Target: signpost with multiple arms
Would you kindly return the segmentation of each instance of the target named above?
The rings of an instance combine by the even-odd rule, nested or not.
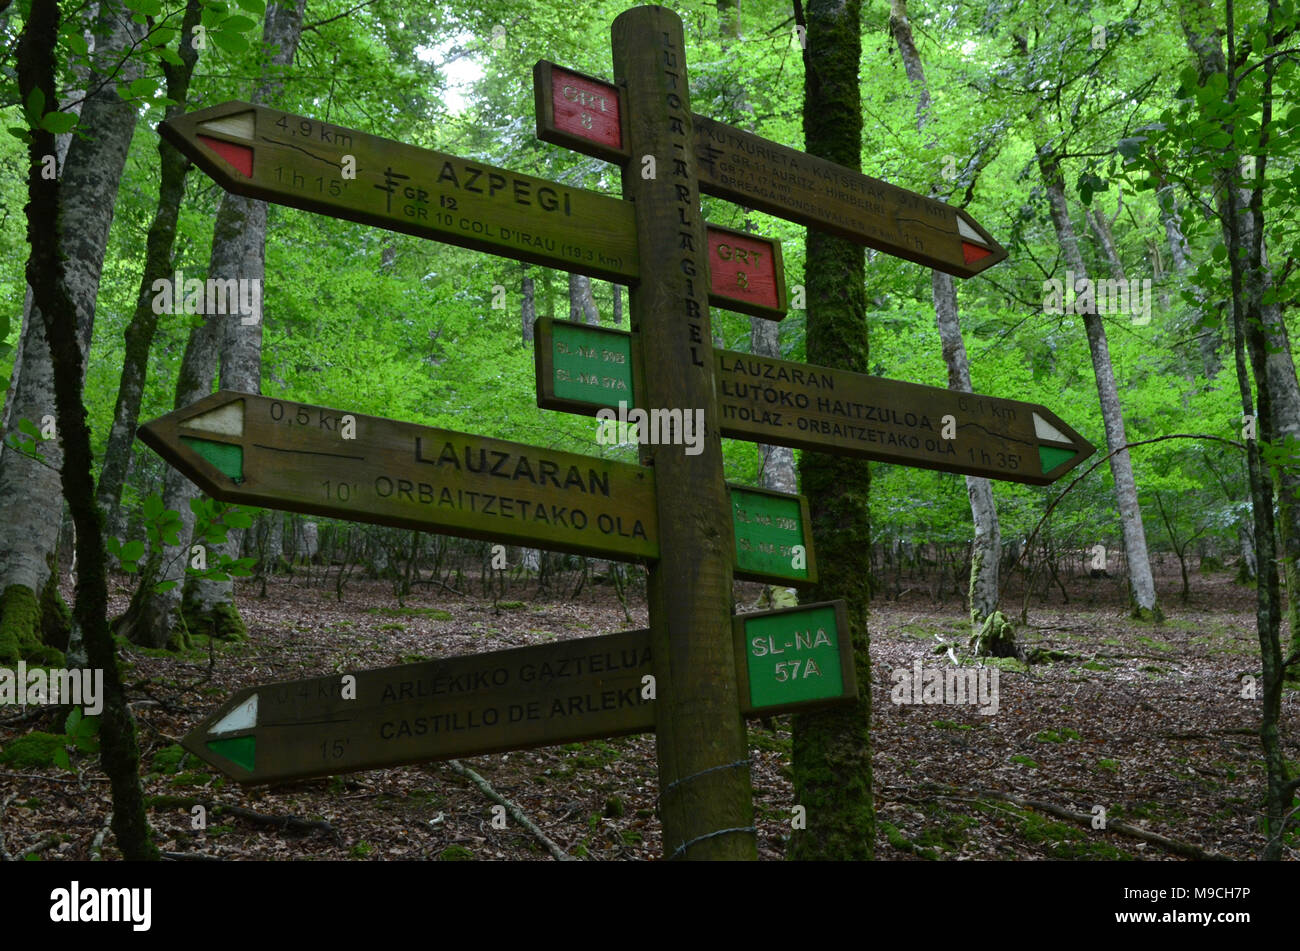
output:
[[[537,402],[545,407],[635,422],[641,466],[244,393],[222,391],[140,427],[140,438],[212,496],[230,501],[646,563],[650,629],[243,689],[184,738],[187,748],[240,782],[268,782],[651,730],[656,731],[664,843],[668,858],[753,858],[755,833],[742,717],[854,702],[858,694],[843,602],[731,617],[732,576],[795,584],[817,579],[806,499],[723,482],[720,435],[1034,484],[1051,483],[1094,449],[1045,407],[712,348],[710,306],[780,320],[788,307],[780,245],[774,240],[708,225],[700,217],[700,193],[735,201],[957,276],[971,277],[1004,259],[1007,253],[968,213],[692,113],[681,20],[664,7],[639,7],[618,16],[613,26],[614,84],[542,61],[533,72],[539,137],[621,165],[624,200],[249,103],[230,102],[164,121],[159,133],[232,193],[629,285],[633,334],[544,319],[536,327]],[[682,421],[699,413],[704,427],[690,450],[677,437],[649,445],[646,432],[685,436]]]

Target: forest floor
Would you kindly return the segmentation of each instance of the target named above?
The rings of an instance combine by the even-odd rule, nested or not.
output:
[[[1125,825],[1242,861],[1260,856],[1264,771],[1256,734],[1258,701],[1243,698],[1242,677],[1259,671],[1253,592],[1224,573],[1194,575],[1189,604],[1179,603],[1177,577],[1160,577],[1168,620],[1155,626],[1125,616],[1122,580],[1079,578],[1067,582],[1071,601],[1032,599],[1023,644],[1059,652],[1051,663],[1000,662],[996,713],[965,705],[914,705],[891,702],[894,669],[951,667],[947,646],[961,659],[967,625],[958,599],[936,604],[924,592],[877,598],[870,613],[878,859],[1179,859],[1174,850],[1114,828]],[[341,599],[316,575],[272,578],[262,598],[255,583],[240,582],[239,605],[252,637],[245,643],[206,643],[180,654],[124,647],[125,677],[136,712],[151,819],[163,851],[230,859],[549,859],[543,844],[511,818],[503,831],[492,827],[492,800],[446,763],[434,763],[242,789],[179,748],[177,740],[239,687],[498,649],[646,626],[645,607],[633,601],[630,622],[609,586],[586,587],[578,597],[536,595],[533,582],[515,583],[498,611],[489,599],[421,583],[400,608],[388,582],[349,580]],[[569,854],[592,859],[654,859],[661,855],[653,736],[648,734],[463,759]],[[72,770],[0,765],[0,847],[16,857],[31,849],[45,860],[86,859],[109,814],[108,786],[95,756],[73,753]],[[778,717],[772,729],[752,720],[749,733],[760,858],[781,859],[791,833],[790,717]],[[1300,692],[1284,694],[1282,726],[1288,760],[1300,760]],[[61,731],[43,717],[0,716],[0,750],[33,729]],[[124,609],[132,577],[114,578],[113,611]],[[209,811],[205,831],[190,828],[195,802]],[[738,585],[739,603],[753,603],[761,587]],[[1287,857],[1300,852],[1300,833],[1288,835]],[[1097,806],[1104,807],[1107,829],[1092,828]],[[285,817],[316,821],[302,828],[284,828]],[[1012,590],[1004,603],[1018,609],[1020,597]],[[103,854],[117,857],[109,834]]]

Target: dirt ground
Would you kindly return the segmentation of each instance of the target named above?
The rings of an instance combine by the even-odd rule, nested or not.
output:
[[[1237,859],[1258,858],[1265,840],[1260,825],[1264,772],[1255,731],[1258,701],[1243,697],[1243,677],[1259,672],[1253,589],[1233,583],[1230,571],[1193,575],[1191,603],[1179,603],[1176,567],[1159,579],[1167,620],[1156,626],[1127,618],[1120,579],[1073,578],[1068,605],[1054,588],[1047,603],[1032,600],[1022,642],[1054,658],[1031,666],[1000,660],[997,711],[981,713],[974,704],[895,704],[893,671],[966,665],[964,609],[954,598],[935,604],[921,587],[898,600],[877,599],[871,615],[874,758],[879,860],[1178,858],[1197,849]],[[180,749],[177,738],[243,686],[506,648],[647,626],[645,610],[633,591],[630,623],[609,587],[587,587],[577,598],[536,596],[532,582],[518,583],[503,597],[518,605],[494,610],[492,600],[421,583],[400,607],[389,582],[349,580],[341,602],[318,566],[314,576],[275,577],[262,598],[253,584],[240,583],[239,605],[252,637],[247,643],[202,643],[181,655],[125,647],[125,678],[137,718],[151,819],[162,849],[179,857],[360,860],[401,859],[550,860],[541,842],[512,819],[504,831],[492,828],[492,801],[465,777],[438,762],[265,787],[240,788]],[[645,735],[463,759],[570,855],[593,859],[657,859],[661,853],[653,736]],[[0,847],[17,857],[30,850],[45,861],[88,858],[109,814],[107,784],[94,755],[73,752],[70,770],[0,765]],[[754,720],[749,731],[760,858],[781,859],[791,834],[790,717],[779,717],[772,730]],[[48,716],[0,715],[0,749],[33,729],[58,731]],[[1292,689],[1282,700],[1287,759],[1300,761],[1300,701]],[[124,609],[132,578],[114,578],[113,611]],[[190,828],[194,802],[209,810],[207,829]],[[754,603],[759,586],[737,585],[739,603]],[[1021,595],[1012,586],[1004,603],[1018,615]],[[1296,858],[1300,832],[1287,836],[1287,858]],[[110,833],[102,847],[105,858],[117,858]],[[1173,842],[1146,841],[1142,830]]]

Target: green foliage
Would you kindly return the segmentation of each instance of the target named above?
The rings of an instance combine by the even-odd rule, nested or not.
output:
[[[223,581],[231,577],[251,577],[256,557],[233,558],[221,551],[215,562],[208,563],[207,554],[214,546],[225,544],[230,529],[245,529],[252,525],[253,516],[238,507],[204,497],[198,497],[190,500],[190,507],[195,516],[192,546],[202,546],[203,552],[196,552],[193,547],[186,561],[186,574],[192,577]],[[179,511],[164,508],[161,494],[155,493],[142,500],[141,509],[144,520],[143,526],[151,549],[159,550],[164,546],[178,546],[183,525]],[[108,536],[105,541],[107,551],[117,559],[125,572],[134,573],[140,570],[140,561],[146,553],[145,543],[137,539],[124,542],[116,537]],[[153,586],[160,593],[175,587],[178,581],[162,581]]]
[[[86,754],[94,754],[99,752],[99,717],[85,716],[80,707],[74,707],[65,720],[65,733],[61,734],[34,731],[12,741],[0,753],[0,763],[20,768],[47,768],[53,766],[70,771],[72,767],[69,747]]]

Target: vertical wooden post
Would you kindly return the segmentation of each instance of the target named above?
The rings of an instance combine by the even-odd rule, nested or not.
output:
[[[624,91],[631,157],[622,174],[623,196],[635,203],[641,280],[629,293],[632,330],[639,333],[644,367],[643,407],[703,411],[707,436],[699,455],[686,455],[684,445],[643,446],[643,460],[655,466],[661,557],[649,574],[648,594],[652,648],[656,673],[656,731],[665,858],[755,859],[756,848],[746,735],[739,707],[731,640],[731,521],[723,471],[713,373],[705,229],[700,212],[682,22],[674,11],[649,5],[621,13],[612,26],[614,78]]]

